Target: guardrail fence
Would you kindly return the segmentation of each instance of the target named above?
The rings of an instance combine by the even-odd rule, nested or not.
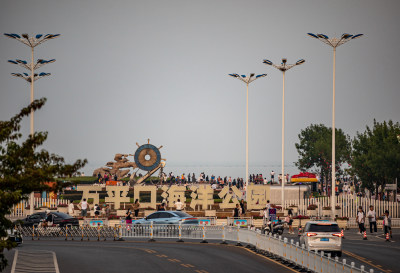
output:
[[[367,272],[374,273],[373,269],[366,271],[364,266],[356,267],[354,263],[347,264],[345,259],[339,261],[338,257],[333,258],[330,254],[324,256],[324,252],[308,251],[305,246],[293,241],[286,238],[269,235],[262,234],[249,228],[241,228],[240,225],[219,226],[177,225],[155,225],[152,223],[148,225],[118,225],[114,227],[57,227],[16,227],[19,232],[26,238],[30,238],[39,240],[43,237],[60,237],[66,240],[104,240],[108,239],[119,240],[123,240],[123,238],[145,238],[152,242],[156,239],[177,239],[181,242],[187,239],[196,240],[201,240],[204,244],[209,240],[221,240],[223,244],[229,241],[236,243],[239,247],[243,244],[257,252],[293,265],[297,268],[312,272],[327,273],[336,273],[343,272],[347,273],[360,272]]]
[[[400,213],[399,202],[386,201],[376,200],[368,198],[363,197],[359,197],[351,195],[341,195],[336,197],[336,206],[340,206],[340,209],[337,210],[337,215],[341,217],[345,216],[351,218],[356,217],[358,211],[358,207],[361,205],[366,213],[369,209],[369,205],[373,205],[377,216],[380,216],[384,214],[385,210],[389,210],[390,214],[392,218],[400,218]],[[287,208],[292,205],[298,207],[299,214],[303,215],[307,215],[307,207],[312,204],[317,205],[317,215],[319,216],[324,215],[322,211],[324,207],[331,207],[330,197],[319,197],[317,198],[313,198],[290,200],[285,200],[284,208]]]

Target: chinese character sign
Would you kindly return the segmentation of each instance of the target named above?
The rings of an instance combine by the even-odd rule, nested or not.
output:
[[[145,192],[150,192],[150,202],[141,202],[141,207],[144,208],[149,207],[155,209],[156,207],[156,201],[157,187],[155,186],[145,186],[137,185],[135,186],[134,187],[134,200],[139,199],[140,201],[140,193]]]
[[[247,205],[247,210],[258,209],[262,209],[266,207],[267,200],[271,199],[270,198],[270,186],[268,185],[253,185],[249,184],[247,187],[246,197]]]
[[[167,200],[167,203],[168,207],[173,207],[175,203],[179,198],[181,202],[185,202],[186,200],[185,195],[186,187],[184,186],[172,185],[171,187],[165,186],[162,187],[163,193],[160,195]]]
[[[83,185],[78,185],[77,187],[77,191],[82,191],[82,197],[81,202],[84,199],[88,200],[89,198],[93,199],[93,204],[99,204],[99,194],[98,192],[102,191],[102,187],[101,186]]]
[[[190,207],[195,210],[196,209],[196,205],[201,205],[203,210],[206,210],[209,206],[214,204],[213,194],[214,192],[210,184],[205,184],[207,185],[193,186],[189,187],[192,191],[191,195],[192,199],[191,204],[190,202]]]
[[[120,203],[123,202],[130,202],[130,198],[128,196],[129,186],[108,186],[107,188],[106,186],[107,194],[109,196],[105,197],[105,202],[113,202],[114,204],[114,208],[119,209],[120,207]]]
[[[232,193],[230,193],[229,188],[229,186],[225,186],[218,195],[219,195],[220,198],[223,199],[219,206],[221,209],[232,208],[232,209],[236,207],[236,204],[239,204],[239,200],[237,199],[241,198],[242,194],[240,190],[235,186],[231,187]]]

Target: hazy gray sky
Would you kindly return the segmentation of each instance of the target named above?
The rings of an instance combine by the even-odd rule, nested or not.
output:
[[[250,165],[279,163],[281,158],[281,127],[282,73],[261,63],[266,58],[277,63],[285,56],[290,64],[304,57],[306,63],[287,72],[286,83],[286,163],[291,165],[297,158],[295,145],[299,131],[312,123],[322,123],[331,127],[332,83],[332,48],[307,36],[307,32],[324,33],[330,36],[339,36],[343,33],[365,33],[364,37],[350,42],[337,49],[336,125],[352,136],[372,123],[374,119],[400,121],[400,101],[398,65],[400,61],[399,47],[400,5],[399,0],[271,1],[21,1],[1,0],[0,5],[0,24],[2,33],[61,33],[61,37],[39,46],[34,50],[37,58],[58,60],[38,70],[53,73],[50,77],[36,81],[35,98],[46,97],[49,102],[35,115],[35,129],[50,132],[45,148],[68,159],[87,158],[89,163],[85,170],[86,174],[112,159],[115,153],[134,153],[137,142],[142,145],[149,137],[155,146],[163,145],[162,156],[167,159],[167,166],[206,164],[210,165],[245,164],[245,84],[228,76],[228,73],[268,73],[267,77],[250,84],[249,138]],[[0,120],[8,119],[29,102],[29,88],[27,83],[11,76],[11,72],[25,72],[22,68],[6,63],[8,59],[30,59],[30,52],[27,46],[3,36],[0,40]],[[29,118],[23,125],[23,133],[29,133]]]

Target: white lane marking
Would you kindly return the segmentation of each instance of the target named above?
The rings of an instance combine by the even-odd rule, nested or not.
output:
[[[13,267],[11,273],[24,273],[22,272],[37,273],[43,272],[50,273],[59,273],[58,263],[56,257],[55,252],[51,251],[19,251],[16,255],[13,262]]]
[[[14,273],[15,271],[16,264],[18,256],[18,250],[16,250],[15,253],[13,262],[12,266],[11,273]]]
[[[57,260],[55,252],[51,252],[53,253],[53,259],[56,272],[56,273],[60,273]]]

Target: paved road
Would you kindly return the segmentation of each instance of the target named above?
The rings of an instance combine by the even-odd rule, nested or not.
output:
[[[20,253],[26,251],[51,251],[55,252],[60,272],[94,272],[98,273],[125,272],[195,272],[199,273],[224,272],[295,272],[297,272],[275,261],[242,248],[236,247],[232,245],[208,244],[193,243],[159,242],[150,243],[146,241],[126,241],[122,242],[104,241],[94,241],[86,242],[76,241],[48,240],[32,241],[26,240],[22,246],[17,248]],[[11,266],[15,250],[6,253]],[[11,272],[10,265],[5,272]]]
[[[400,260],[400,229],[393,229],[393,237],[390,242],[386,242],[382,232],[375,233],[373,234],[367,233],[367,240],[363,240],[361,235],[357,234],[356,228],[344,232],[345,238],[343,241],[343,255],[341,259],[346,259],[347,264],[354,262],[358,268],[363,264],[368,271],[371,267],[376,272],[391,273],[398,272],[400,273],[399,258]],[[298,236],[294,235],[289,235],[285,233],[283,236],[296,241],[298,241]]]

